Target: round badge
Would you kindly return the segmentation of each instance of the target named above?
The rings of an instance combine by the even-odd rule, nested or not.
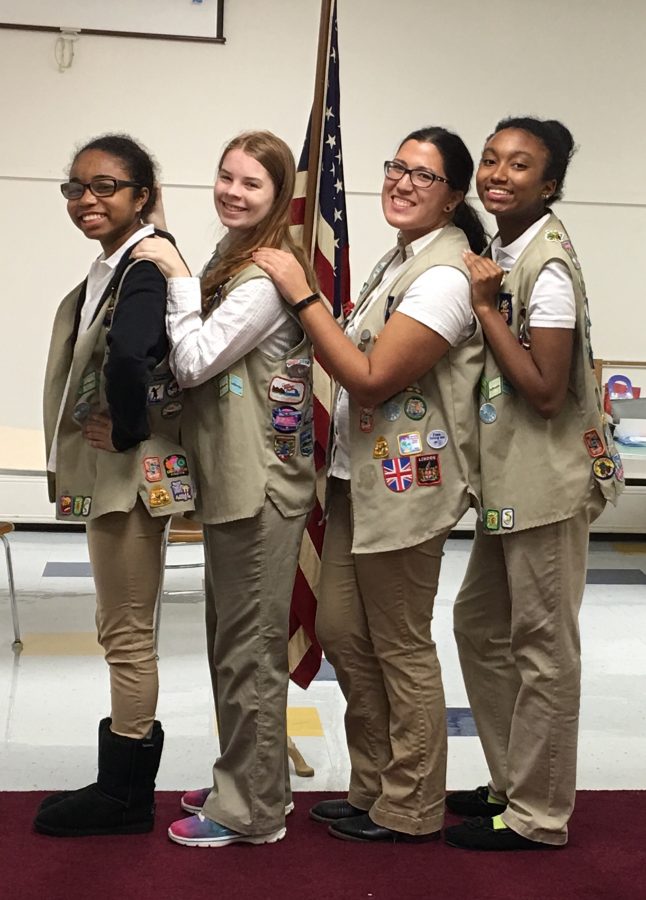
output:
[[[612,459],[606,456],[600,456],[594,460],[592,466],[594,474],[599,480],[608,480],[614,475],[616,467]]]
[[[382,405],[382,414],[386,420],[392,422],[397,420],[401,416],[402,408],[400,404],[395,401],[388,401]]]
[[[361,332],[360,336],[360,340],[365,343],[369,342],[371,338],[371,334],[370,330],[366,329],[365,329]]]
[[[404,411],[407,417],[413,420],[421,420],[426,415],[427,407],[423,398],[418,396],[412,396],[405,401],[404,407]]]
[[[442,449],[448,444],[448,436],[446,432],[442,430],[437,429],[430,432],[427,436],[426,441],[430,448],[437,449]]]
[[[161,416],[166,419],[171,418],[178,416],[181,412],[183,408],[183,403],[176,401],[172,401],[165,404],[161,409]]]
[[[490,403],[484,403],[480,408],[479,412],[479,416],[482,422],[486,424],[492,423],[496,420],[497,416],[497,412],[495,406]]]

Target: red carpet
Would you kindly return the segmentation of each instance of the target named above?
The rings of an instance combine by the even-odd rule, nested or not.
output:
[[[74,839],[50,838],[31,832],[31,820],[43,793],[0,792],[0,896],[6,900],[214,900],[414,900],[616,900],[643,900],[646,896],[646,791],[579,792],[568,845],[564,850],[498,854],[459,851],[441,844],[372,846],[341,841],[328,836],[325,827],[308,819],[307,808],[326,794],[295,793],[296,810],[288,819],[288,833],[282,843],[257,847],[235,846],[220,849],[186,848],[172,844],[165,836],[166,825],[179,816],[178,793],[159,793],[156,831],[147,835]]]

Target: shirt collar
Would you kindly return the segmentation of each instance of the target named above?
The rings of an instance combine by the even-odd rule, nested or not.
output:
[[[114,270],[128,249],[145,237],[154,234],[154,224],[146,224],[139,229],[118,248],[110,257],[106,258],[103,253],[94,261],[97,263],[101,263]]]
[[[503,268],[509,269],[514,265],[521,254],[531,241],[540,231],[550,217],[551,213],[548,213],[528,227],[516,240],[504,247],[501,244],[499,235],[496,235],[491,245],[491,254],[494,261]]]

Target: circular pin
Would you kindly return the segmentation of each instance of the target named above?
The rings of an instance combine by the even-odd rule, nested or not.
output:
[[[365,329],[361,332],[360,336],[360,340],[365,343],[369,342],[371,338],[371,334],[370,330],[366,329]]]
[[[491,424],[497,419],[497,412],[495,406],[490,403],[485,403],[480,407],[479,416],[481,421],[486,424]]]
[[[599,480],[608,480],[614,475],[616,467],[615,464],[611,458],[606,456],[600,456],[594,460],[592,466],[594,474]]]
[[[423,398],[418,396],[411,396],[405,402],[404,407],[404,411],[407,417],[417,421],[423,419],[427,411],[427,406]]]
[[[437,429],[430,432],[427,436],[426,441],[429,446],[434,449],[443,449],[448,443],[448,434],[443,430]]]
[[[79,401],[76,405],[74,410],[72,414],[72,418],[77,422],[81,422],[85,421],[88,417],[90,413],[91,409],[90,404],[84,401]]]
[[[388,401],[382,405],[382,414],[386,420],[392,422],[397,420],[401,416],[402,408],[400,404],[395,401]]]
[[[361,352],[365,352],[366,348],[366,343],[362,340],[358,343],[357,347]]]

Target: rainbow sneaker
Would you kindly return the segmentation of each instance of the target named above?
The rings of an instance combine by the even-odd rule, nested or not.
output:
[[[217,848],[236,843],[260,844],[277,842],[285,837],[286,830],[284,826],[270,833],[251,835],[247,835],[236,832],[218,823],[206,818],[201,812],[197,814],[177,821],[171,824],[168,830],[168,835],[171,840],[184,846],[207,847]]]
[[[187,812],[194,814],[200,813],[208,797],[211,792],[211,788],[206,788],[185,792],[181,798],[180,803],[182,809]],[[285,807],[285,815],[289,815],[294,809],[294,802],[289,802]]]

